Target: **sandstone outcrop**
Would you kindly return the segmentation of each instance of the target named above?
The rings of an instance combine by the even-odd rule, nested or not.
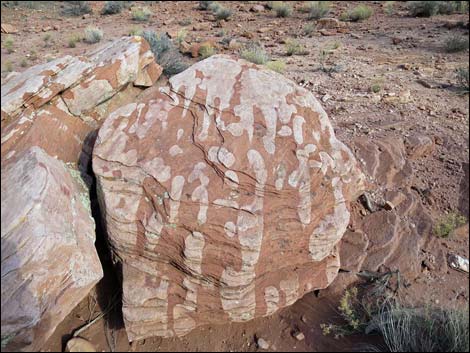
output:
[[[170,79],[170,85],[144,101],[123,106],[109,115],[100,129],[93,152],[93,169],[97,177],[98,193],[111,247],[122,270],[123,284],[123,314],[128,337],[131,341],[155,335],[168,337],[184,335],[199,325],[210,322],[244,321],[271,314],[295,301],[307,292],[328,286],[336,276],[339,268],[337,246],[349,223],[349,205],[364,189],[364,178],[350,150],[336,138],[326,113],[311,93],[280,75],[242,60],[216,54]]]
[[[84,139],[101,124],[101,120],[107,113],[111,98],[115,96],[131,84],[135,86],[151,86],[160,75],[162,70],[155,62],[147,42],[140,37],[125,37],[99,48],[85,57],[76,57],[66,56],[41,65],[37,65],[13,77],[4,84],[1,91],[2,149],[1,153],[2,161],[11,158],[14,154],[33,146],[40,146],[49,154],[67,162],[77,162],[82,152]],[[88,151],[93,147],[88,144]]]
[[[105,45],[85,57],[63,57],[9,77],[1,88],[1,153],[2,185],[1,202],[2,294],[1,307],[2,349],[23,350],[39,350],[60,322],[89,291],[103,275],[95,246],[95,226],[90,209],[89,189],[79,183],[82,177],[86,180],[86,171],[97,130],[109,110],[133,100],[140,91],[139,87],[151,86],[161,73],[147,42],[139,37],[126,37]]]
[[[77,172],[68,168],[65,164],[48,155],[40,147],[32,147],[14,156],[2,170],[1,177],[1,309],[2,351],[5,347],[10,351],[38,351],[56,327],[102,277],[102,268],[94,246],[95,236],[95,224],[90,211],[87,191]]]

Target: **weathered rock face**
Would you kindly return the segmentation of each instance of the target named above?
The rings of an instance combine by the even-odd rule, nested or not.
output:
[[[111,245],[122,266],[123,282],[123,314],[129,339],[134,340],[154,335],[165,336],[184,335],[200,324],[209,322],[244,321],[271,314],[280,308],[291,304],[308,291],[328,286],[337,274],[339,262],[336,246],[349,224],[348,203],[364,190],[364,180],[349,149],[336,138],[326,114],[312,94],[276,73],[261,69],[245,61],[218,55],[200,62],[170,79],[170,86],[140,104],[130,104],[111,113],[100,129],[93,153],[93,168],[98,180],[98,192]]]
[[[2,160],[7,159],[31,146],[40,146],[49,154],[67,162],[78,162],[83,148],[83,143],[88,134],[99,126],[101,118],[107,113],[108,100],[130,84],[137,86],[151,86],[160,75],[162,70],[156,63],[148,44],[140,37],[124,37],[98,49],[85,57],[76,57],[66,56],[44,64],[35,66],[13,77],[2,86],[1,95],[2,135]]]
[[[2,166],[1,181],[1,326],[2,348],[11,351],[21,350],[30,351],[37,351],[67,314],[72,310],[97,282],[102,276],[101,265],[94,246],[95,236],[95,226],[89,206],[87,191],[80,183],[80,177],[61,162],[51,157],[38,147],[33,147],[16,155],[6,166]]]
[[[108,110],[132,99],[141,90],[136,86],[151,86],[161,73],[148,44],[140,37],[125,37],[102,47],[85,57],[78,58],[67,56],[42,65],[35,66],[8,79],[1,89],[1,123],[2,127],[1,146],[2,188],[1,246],[2,250],[2,314],[1,318],[2,344],[8,343],[8,349],[38,350],[60,322],[89,291],[102,276],[102,269],[94,246],[95,229],[89,206],[88,190],[77,184],[72,176],[76,175],[78,180],[89,160],[97,129]],[[67,169],[63,162],[69,163]]]

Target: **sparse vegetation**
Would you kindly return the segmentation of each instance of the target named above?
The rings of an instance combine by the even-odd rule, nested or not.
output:
[[[408,1],[408,7],[410,15],[416,17],[429,17],[440,14],[447,15],[457,12],[464,13],[468,11],[468,1]]]
[[[88,14],[92,12],[92,10],[88,2],[86,1],[66,1],[66,5],[64,8],[63,12],[65,15],[74,16],[81,16],[85,14]]]
[[[441,238],[445,238],[449,236],[451,232],[460,226],[466,224],[466,219],[464,216],[454,213],[449,213],[449,214],[441,218],[438,222],[434,229],[434,234]]]
[[[34,61],[37,60],[37,55],[36,51],[32,50],[31,50],[29,54],[29,59],[30,61]]]
[[[143,32],[143,29],[140,27],[133,26],[129,31],[129,35],[132,36],[142,36]]]
[[[191,18],[187,17],[189,18],[186,18],[178,22],[179,25],[182,26],[187,26],[191,24],[192,22]]]
[[[5,61],[4,66],[4,71],[9,72],[13,71],[13,64],[10,60],[6,60],[8,61]]]
[[[81,41],[82,39],[82,37],[81,36],[77,34],[73,34],[73,35],[69,37],[68,42],[68,47],[71,48],[75,48],[77,43]]]
[[[103,31],[96,27],[90,26],[85,29],[83,40],[85,43],[92,44],[100,42],[103,37]]]
[[[445,42],[445,51],[449,53],[453,53],[463,51],[469,49],[469,39],[466,35],[466,37],[461,37],[453,36],[448,38]]]
[[[219,20],[227,20],[232,14],[233,13],[232,10],[222,7],[215,12],[216,19]]]
[[[44,44],[45,47],[49,47],[51,44],[51,39],[52,37],[50,33],[46,33],[43,38]]]
[[[23,68],[28,66],[28,62],[27,62],[26,58],[23,58],[21,61],[20,66],[23,67]]]
[[[311,19],[319,19],[324,17],[327,16],[330,10],[330,5],[329,1],[313,1],[309,3],[308,8],[308,18]]]
[[[286,55],[290,56],[295,55],[304,55],[308,53],[306,49],[297,41],[293,39],[288,39],[286,42],[285,46],[286,50]]]
[[[253,63],[260,65],[264,65],[269,59],[269,57],[267,53],[260,45],[254,43],[250,43],[241,51],[240,56],[244,59]]]
[[[209,4],[207,9],[215,13],[216,12],[222,7],[218,2],[217,2],[214,1]]]
[[[204,10],[208,10],[210,5],[215,2],[213,1],[199,1],[199,9]]]
[[[7,37],[4,42],[4,48],[8,51],[6,52],[10,53],[14,52],[14,41],[12,37]]]
[[[316,27],[314,23],[308,23],[303,27],[302,32],[302,34],[308,36],[309,36],[314,32]]]
[[[380,92],[382,87],[381,86],[379,83],[375,83],[373,84],[372,84],[370,88],[371,92],[376,93]]]
[[[349,12],[347,14],[347,20],[354,22],[362,21],[368,19],[373,13],[373,9],[366,5],[359,5],[353,9]]]
[[[330,74],[334,72],[339,72],[342,68],[338,65],[325,66],[329,58],[334,51],[340,47],[340,43],[338,42],[334,42],[332,43],[328,43],[320,50],[319,59],[320,66],[316,69],[322,71],[328,74]]]
[[[123,6],[121,1],[106,1],[101,12],[101,14],[106,15],[118,14],[119,13],[122,11]]]
[[[384,5],[384,9],[385,13],[389,16],[393,15],[395,11],[394,9],[395,3],[395,1],[386,1]]]
[[[279,73],[283,73],[285,71],[285,67],[286,65],[284,61],[280,60],[276,60],[274,61],[270,61],[266,63],[266,67],[269,69]]]
[[[456,70],[456,76],[458,84],[463,93],[469,93],[470,91],[470,85],[469,68],[467,67],[461,67]]]
[[[201,45],[198,51],[198,53],[202,59],[204,59],[211,56],[215,54],[216,52],[215,48],[209,43],[205,43]]]
[[[148,42],[158,64],[163,67],[163,71],[167,76],[171,76],[180,72],[186,69],[188,65],[185,62],[182,55],[170,40],[166,34],[158,34],[153,31],[144,31],[142,35]]]
[[[283,2],[284,1],[273,1],[271,6],[272,10],[274,10],[276,17],[280,17],[283,18],[291,16],[291,15],[293,11],[292,6],[288,4]]]
[[[133,8],[132,11],[131,16],[134,21],[143,22],[145,22],[149,20],[152,15],[152,13],[148,8],[144,7],[142,8]]]
[[[178,45],[180,45],[185,39],[187,35],[187,30],[183,29],[182,29],[178,31],[175,39]]]

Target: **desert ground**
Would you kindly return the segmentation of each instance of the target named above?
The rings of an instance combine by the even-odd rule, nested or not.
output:
[[[432,231],[420,252],[423,258],[432,258],[431,263],[423,261],[420,275],[399,289],[401,300],[409,306],[465,307],[469,301],[469,274],[452,269],[447,263],[447,254],[452,253],[469,259],[468,221],[469,215],[469,99],[460,84],[455,70],[468,67],[468,13],[439,14],[429,17],[410,16],[407,2],[361,1],[331,2],[328,17],[337,19],[358,5],[365,4],[374,11],[370,17],[361,21],[343,21],[340,27],[323,29],[302,10],[308,2],[296,1],[288,2],[293,10],[289,17],[279,17],[261,1],[227,1],[222,4],[233,12],[227,20],[218,21],[210,11],[199,9],[199,2],[135,1],[119,13],[111,15],[100,14],[105,1],[89,1],[93,13],[82,16],[64,16],[65,2],[2,2],[1,22],[12,25],[18,31],[1,34],[2,84],[11,71],[22,72],[30,67],[66,55],[81,56],[107,42],[144,30],[168,33],[174,42],[178,33],[185,33],[184,41],[189,47],[208,41],[213,44],[214,52],[237,56],[248,43],[257,42],[265,49],[271,60],[285,62],[283,75],[312,92],[327,112],[337,137],[348,146],[353,139],[380,141],[385,138],[408,138],[418,134],[428,136],[433,142],[433,147],[424,157],[410,160],[413,171],[412,185],[433,222],[432,229],[449,215],[461,215],[466,219],[443,238]],[[150,338],[129,343],[124,328],[119,305],[110,300],[120,289],[105,242],[104,232],[97,231],[97,247],[105,273],[104,277],[85,299],[61,323],[43,348],[45,352],[62,351],[74,331],[102,313],[102,317],[79,334],[92,343],[98,351],[263,351],[257,341],[262,338],[269,343],[269,351],[359,351],[363,344],[382,344],[380,337],[357,334],[337,338],[323,333],[322,324],[343,322],[337,306],[344,290],[343,283],[336,281],[327,289],[309,293],[292,305],[272,315],[243,323],[232,323],[199,327],[183,337],[173,338]],[[103,30],[103,40],[92,45],[79,40],[70,46],[70,38],[81,35],[89,25]],[[450,53],[445,47],[450,38],[467,38],[467,47],[460,51]],[[140,22],[132,20],[132,7],[144,7],[151,11],[150,19]],[[301,52],[287,55],[286,48],[292,39],[303,48]],[[202,57],[185,54],[183,59],[189,64],[199,61]],[[169,79],[163,75],[155,85],[161,86]],[[298,340],[293,333],[301,331],[306,338]],[[356,201],[356,215],[359,219],[361,203]]]

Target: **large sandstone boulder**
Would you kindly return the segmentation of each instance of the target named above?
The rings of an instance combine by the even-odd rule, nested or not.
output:
[[[95,236],[95,224],[90,211],[87,192],[76,171],[71,170],[63,163],[45,153],[41,148],[33,147],[16,155],[6,166],[2,166],[1,183],[1,328],[2,349],[12,351],[22,350],[29,351],[37,351],[69,312],[87,295],[89,291],[102,277],[102,268],[94,246]]]
[[[218,55],[200,62],[170,79],[170,86],[145,101],[124,106],[110,114],[99,131],[93,154],[93,169],[97,177],[98,192],[111,246],[121,266],[123,279],[123,314],[129,341],[151,336],[177,336],[186,334],[198,325],[210,322],[243,321],[272,314],[277,310],[293,303],[307,292],[328,286],[339,270],[339,259],[336,247],[350,222],[349,203],[364,190],[364,179],[350,150],[336,138],[326,113],[311,93],[280,75],[244,61]]]

